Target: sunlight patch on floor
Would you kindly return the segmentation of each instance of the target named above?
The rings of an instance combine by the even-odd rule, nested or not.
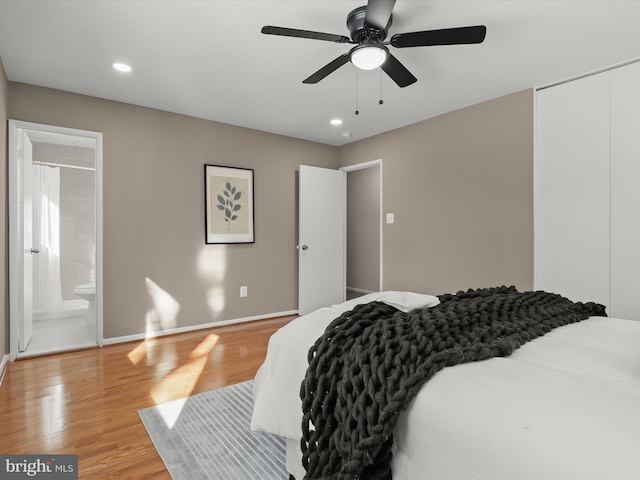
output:
[[[147,355],[147,346],[146,341],[143,341],[128,354],[127,356],[133,365],[138,365]]]
[[[210,334],[190,353],[189,358],[196,359],[202,357],[206,357],[213,349],[219,340],[219,336],[215,334]]]
[[[175,369],[170,373],[157,385],[150,392],[151,397],[156,405],[160,406],[168,401],[172,404],[157,408],[168,428],[173,428],[180,415],[187,397],[192,393],[199,378],[207,362],[209,355],[216,345],[219,339],[218,335],[210,334],[190,353],[188,362]],[[179,403],[173,401],[182,399]]]
[[[156,407],[158,412],[163,419],[168,429],[172,429],[177,421],[188,398],[183,398],[177,400],[166,403],[161,404]]]

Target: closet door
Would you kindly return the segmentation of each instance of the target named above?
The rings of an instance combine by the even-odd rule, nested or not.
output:
[[[563,295],[574,301],[595,301],[609,306],[609,253],[610,249],[609,230],[610,215],[609,132],[609,73],[606,72],[538,91],[536,95],[536,144],[534,168],[534,287]]]
[[[640,63],[636,63],[612,70],[611,75],[611,265],[611,307],[609,311],[610,316],[640,320]]]

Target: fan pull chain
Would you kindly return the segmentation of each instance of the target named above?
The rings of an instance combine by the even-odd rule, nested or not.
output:
[[[383,94],[382,85],[383,79],[382,72],[382,68],[379,68],[380,75],[379,79],[380,83],[380,93],[379,98],[380,96],[379,103],[381,105],[384,103],[383,100]]]
[[[355,68],[356,73],[355,92],[356,93],[355,110],[355,115],[359,115],[358,103],[359,99],[358,100],[359,94],[359,83],[358,81],[359,77],[358,70],[360,69]]]

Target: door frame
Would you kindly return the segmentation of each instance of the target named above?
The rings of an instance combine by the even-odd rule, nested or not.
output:
[[[383,216],[383,160],[380,159],[370,161],[342,167],[338,169],[347,173],[378,166],[379,168],[379,250],[379,291],[383,291],[384,287],[383,262]],[[344,256],[345,260],[344,270],[346,279],[347,259],[347,244],[346,240],[347,224],[348,219],[347,219],[345,214],[345,240],[344,244],[345,252]]]
[[[103,336],[103,138],[102,133],[28,122],[9,119],[8,124],[8,192],[9,222],[9,333],[10,345],[9,360],[14,361],[18,356],[19,327],[22,313],[19,284],[22,265],[21,257],[23,249],[20,225],[21,206],[18,196],[20,192],[18,173],[18,129],[25,130],[31,132],[52,135],[69,135],[77,137],[83,137],[95,140],[95,174],[96,218],[96,344],[101,347],[104,341]]]

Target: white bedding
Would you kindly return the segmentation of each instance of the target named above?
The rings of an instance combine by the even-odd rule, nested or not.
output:
[[[640,322],[602,317],[592,317],[584,321],[559,328],[523,346],[507,358],[498,358],[446,368],[425,385],[399,420],[395,434],[395,453],[392,467],[394,480],[463,479],[609,479],[640,479]],[[357,304],[392,297],[400,307],[406,299],[406,309],[415,308],[420,296],[396,292],[382,292],[320,310],[294,320],[271,336],[266,360],[256,375],[252,429],[274,433],[290,439],[289,446],[299,444],[301,434],[301,402],[298,392],[306,370],[308,350],[333,319]],[[288,458],[288,467],[298,480],[305,474],[298,459]],[[421,296],[426,307],[435,297]]]

